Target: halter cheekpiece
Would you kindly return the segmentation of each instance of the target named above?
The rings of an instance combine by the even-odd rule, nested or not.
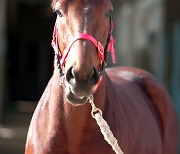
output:
[[[94,45],[96,47],[97,51],[101,64],[98,74],[99,74],[100,78],[97,84],[96,89],[98,88],[102,80],[102,72],[104,68],[106,62],[106,58],[107,52],[111,52],[112,60],[113,63],[115,63],[115,59],[114,42],[115,42],[112,35],[113,27],[112,17],[110,17],[110,27],[108,35],[107,42],[105,49],[104,48],[100,42],[95,39],[92,35],[86,33],[82,33],[75,36],[71,41],[69,45],[62,55],[59,49],[57,36],[58,32],[57,26],[55,22],[55,24],[53,33],[53,37],[52,42],[51,44],[55,52],[57,66],[59,71],[60,76],[61,84],[63,83],[64,75],[62,68],[64,65],[65,67],[66,59],[74,43],[78,40],[87,40],[91,41]]]

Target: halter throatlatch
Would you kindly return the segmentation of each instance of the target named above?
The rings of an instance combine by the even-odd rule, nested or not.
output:
[[[114,42],[115,42],[112,35],[113,27],[113,23],[110,17],[110,28],[107,41],[106,49],[104,51],[104,48],[101,43],[96,40],[92,35],[85,33],[79,34],[73,38],[68,47],[64,52],[62,56],[62,54],[59,49],[58,44],[57,35],[57,31],[58,31],[56,23],[55,23],[53,35],[53,39],[51,44],[55,52],[57,65],[58,67],[59,73],[61,78],[63,78],[64,74],[63,75],[62,67],[65,66],[66,60],[67,57],[71,49],[71,48],[76,41],[81,40],[88,40],[92,42],[96,48],[97,50],[98,55],[100,60],[100,64],[101,64],[99,72],[100,78],[98,82],[94,92],[96,91],[100,84],[102,80],[102,75],[101,77],[102,71],[103,70],[106,60],[106,52],[111,52],[112,60],[113,63],[115,63],[115,59]],[[62,82],[62,79],[61,80]]]

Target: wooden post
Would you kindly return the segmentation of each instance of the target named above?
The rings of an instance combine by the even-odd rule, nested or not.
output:
[[[5,37],[6,33],[5,35],[6,29],[5,31],[5,26],[6,20],[5,22],[6,16],[5,18],[6,6],[6,0],[0,0],[0,125],[2,121],[2,115],[4,99],[4,95],[5,79],[5,70],[4,72],[5,68]]]
[[[171,75],[171,91],[173,99],[177,112],[179,124],[179,132],[180,130],[180,59],[179,61],[180,55],[180,21],[175,21],[173,25],[173,39],[172,50],[172,54]],[[179,143],[179,154],[180,152],[180,141]],[[179,140],[180,138],[180,133],[179,135]]]

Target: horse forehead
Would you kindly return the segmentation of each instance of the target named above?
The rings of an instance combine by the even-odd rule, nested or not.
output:
[[[80,13],[84,13],[82,15],[86,14],[87,16],[90,12],[90,14],[93,13],[93,15],[96,11],[96,15],[99,11],[100,13],[102,10],[106,10],[105,8],[109,6],[112,6],[111,0],[74,0],[74,3],[72,3],[72,7],[74,5],[75,10]],[[70,3],[69,6],[71,5]]]
[[[81,2],[93,4],[96,4],[104,2],[111,2],[111,0],[73,0],[75,2],[79,2],[77,1]],[[67,1],[71,1],[72,0],[67,0]]]
[[[53,0],[54,3],[58,2],[63,3],[69,3],[69,5],[72,4],[88,4],[91,5],[89,4],[93,5],[92,4],[96,5],[101,4],[104,2],[112,2],[112,0]]]
[[[52,1],[51,5],[53,9],[55,9],[57,4],[61,5],[62,6],[68,7],[72,6],[76,6],[76,8],[80,8],[81,6],[84,7],[91,6],[96,6],[96,8],[98,8],[104,4],[111,4],[112,6],[112,0],[52,0]],[[90,7],[92,8],[94,7]]]
[[[111,2],[113,0],[58,0],[61,1],[74,2],[84,2],[89,3],[102,2],[110,1]]]

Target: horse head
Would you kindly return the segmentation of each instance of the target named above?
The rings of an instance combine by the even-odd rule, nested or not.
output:
[[[90,95],[94,92],[101,80],[102,72],[105,62],[106,52],[110,43],[111,23],[111,19],[113,8],[111,0],[54,0],[52,3],[53,10],[57,13],[57,17],[56,22],[54,33],[53,46],[58,57],[60,73],[61,71],[64,76],[65,82],[63,83],[65,86],[65,96],[68,101],[69,102],[74,105],[80,105],[86,103]]]

